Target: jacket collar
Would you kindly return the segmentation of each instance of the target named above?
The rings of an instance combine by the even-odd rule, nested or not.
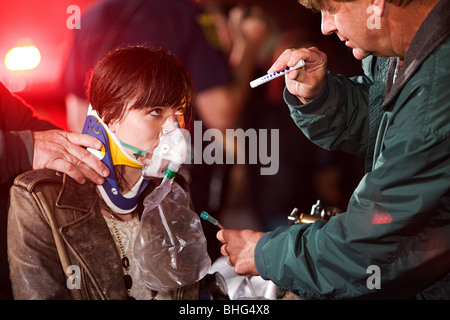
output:
[[[96,189],[96,185],[89,181],[83,184],[79,184],[64,173],[62,187],[57,199],[56,205],[60,208],[67,209],[72,209],[81,211],[85,212],[89,212],[97,197]]]
[[[404,60],[403,65],[399,72],[396,82],[392,85],[393,73],[395,66],[395,58],[391,59],[391,64],[387,79],[385,102],[382,104],[386,107],[392,98],[398,94],[403,87],[410,79],[434,50],[450,35],[450,0],[440,0],[430,12],[423,22],[414,36]]]
[[[64,173],[62,187],[57,199],[56,204],[58,208],[79,210],[88,213],[98,198],[96,185],[90,181],[83,184],[79,184],[74,180],[65,174]],[[143,199],[157,186],[161,183],[162,178],[156,178],[151,180],[146,189],[141,193],[141,199]],[[186,181],[178,174],[175,180],[186,190],[187,186]],[[140,200],[137,208],[138,212],[142,212],[143,208],[143,201]]]

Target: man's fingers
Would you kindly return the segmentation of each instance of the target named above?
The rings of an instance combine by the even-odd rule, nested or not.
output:
[[[254,252],[256,244],[264,233],[246,229],[247,230],[241,230],[225,229],[218,232],[216,236],[223,244],[220,249],[221,254],[227,258],[227,263],[232,266],[237,274],[247,275],[258,275],[254,260]]]
[[[268,71],[268,73],[270,73],[284,70],[287,66],[287,64],[293,51],[295,51],[292,49],[288,49],[284,51],[278,58]]]
[[[87,134],[83,134],[75,132],[65,132],[66,137],[71,143],[88,148],[99,150],[103,147],[101,141]]]
[[[77,160],[70,161],[66,159],[60,158],[56,158],[52,163],[51,168],[54,170],[65,173],[80,184],[84,184],[86,182],[86,178],[96,184],[100,185],[104,183],[104,178],[92,169],[86,164],[80,160],[76,161]]]
[[[80,183],[84,183],[88,179],[97,184],[103,184],[104,180],[103,177],[107,177],[109,173],[107,166],[84,148],[89,147],[95,149],[101,149],[102,143],[96,138],[83,134],[72,132],[67,132],[60,130],[50,130],[41,132],[33,132],[34,146],[33,169],[47,168],[66,173],[75,180]]]
[[[224,243],[226,242],[223,233],[224,235],[224,230],[219,230],[216,235],[216,237],[220,242]]]
[[[71,154],[78,159],[77,163],[83,164],[83,167],[89,168],[96,172],[99,175],[106,177],[109,175],[109,171],[106,165],[86,149],[82,147],[73,144],[66,147],[70,154]],[[92,170],[87,171],[90,173]],[[86,177],[89,178],[89,176]]]
[[[300,72],[302,72],[302,71],[298,69],[299,70],[294,70],[286,74],[285,77],[286,77],[291,80],[295,80],[300,76]]]
[[[84,184],[86,181],[84,174],[77,168],[77,166],[72,163],[71,162],[61,158],[56,158],[52,163],[47,166],[50,167],[54,170],[60,172],[64,172],[76,181],[81,184]]]
[[[91,153],[83,147],[99,150],[102,148],[102,143],[97,139],[93,137],[86,134],[81,134],[74,132],[67,132],[66,135],[67,140],[71,143],[66,146],[67,151],[82,162],[77,161],[81,166],[80,170],[84,173],[89,174],[85,176],[95,183],[98,183],[100,176],[105,177],[109,176],[109,171],[106,165]]]
[[[93,165],[91,165],[87,162],[80,161],[76,164],[78,169],[83,175],[85,177],[91,181],[96,184],[101,185],[104,183],[104,175],[99,175],[98,171],[94,171],[92,168]]]
[[[226,245],[222,245],[220,249],[221,254],[225,256],[229,256],[229,255],[226,249]]]
[[[302,48],[298,49],[288,49],[284,51],[268,71],[270,73],[284,70],[287,66],[292,67],[298,64],[301,60],[305,60],[305,66],[310,58],[311,54],[310,50],[314,48],[305,49],[307,48]]]

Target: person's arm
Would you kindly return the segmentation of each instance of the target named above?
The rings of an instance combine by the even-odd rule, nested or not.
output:
[[[0,131],[0,170],[1,174],[0,179],[0,185],[8,181],[9,181],[22,172],[27,171],[32,169],[33,148],[33,140],[31,131],[8,132]]]
[[[346,212],[332,218],[329,222],[319,221],[315,223],[281,227],[264,234],[248,230],[220,230],[217,236],[224,244],[220,250],[239,275],[259,275],[265,279],[269,279],[283,289],[295,292],[304,298],[315,299],[342,299],[374,296],[389,299],[406,299],[410,298],[448,273],[450,262],[450,244],[448,218],[450,191],[448,183],[450,179],[450,140],[432,134],[411,136],[411,132],[399,132],[395,134],[387,132],[385,143],[390,146],[384,150],[376,168],[365,176],[353,194]],[[380,270],[379,279],[381,290],[370,286],[374,266]]]
[[[81,184],[87,179],[99,184],[103,183],[103,178],[109,174],[107,167],[99,160],[84,148],[90,147],[99,150],[102,146],[101,142],[94,138],[80,133],[63,131],[51,123],[36,116],[32,108],[21,99],[9,91],[4,85],[0,83],[0,112],[1,118],[0,129],[0,170],[1,174],[0,183],[8,181],[21,173],[31,169],[49,168],[66,173]]]
[[[1,171],[0,184],[8,181],[23,172],[32,169],[33,153],[33,139],[32,130],[42,130],[57,129],[57,127],[51,123],[37,117],[30,106],[19,97],[12,93],[4,84],[0,82],[0,163],[0,173]]]
[[[102,147],[102,143],[97,139],[88,135],[75,132],[68,132],[61,130],[49,130],[43,131],[33,132],[33,169],[40,169],[44,168],[51,169],[65,173],[75,180],[79,183],[83,183],[88,179],[97,184],[103,184],[104,180],[103,177],[107,177],[109,173],[106,165],[89,152],[86,148],[92,148],[99,151]]]
[[[449,139],[439,139],[433,135],[416,136],[412,139],[410,132],[387,133],[385,145],[390,146],[384,150],[376,168],[365,176],[354,193],[349,203],[347,212],[333,218],[327,224],[300,225],[276,230],[262,237],[255,252],[256,267],[262,277],[270,279],[282,287],[298,291],[302,296],[312,298],[348,298],[373,293],[385,298],[409,298],[444,275],[450,263],[450,244],[448,234],[448,207],[450,174],[449,167]],[[367,270],[373,264],[381,269],[381,290],[369,290],[366,281],[370,275]]]
[[[385,114],[381,123],[372,171],[365,175],[351,197],[346,212],[332,218],[327,223],[321,222],[279,228],[263,235],[255,245],[254,260],[257,271],[262,277],[271,280],[284,289],[294,291],[306,298],[345,298],[368,297],[404,299],[412,297],[448,274],[450,262],[449,214],[450,208],[450,168],[449,109],[448,73],[443,72],[441,77],[419,74],[406,85],[395,101],[396,105]],[[372,287],[374,267],[379,269],[380,290]],[[231,243],[226,243],[227,252],[233,256],[232,248]],[[231,260],[236,266],[240,263],[231,256]],[[429,66],[434,66],[435,60],[429,59]],[[224,237],[230,241],[237,237]],[[417,94],[418,87],[423,91]],[[423,66],[421,70],[430,70]],[[441,70],[449,70],[443,66]]]
[[[329,150],[336,150],[358,155],[364,155],[367,147],[369,128],[369,112],[368,105],[369,85],[357,83],[343,76],[328,73],[325,85],[318,97],[305,104],[302,104],[286,90],[284,93],[285,100],[290,110],[291,116],[294,121],[308,139],[323,148]]]
[[[103,177],[109,175],[107,169],[101,161],[91,155],[84,147],[91,147],[99,150],[101,147],[101,142],[92,137],[78,133],[59,130],[35,131],[25,130],[16,132],[14,131],[6,132],[0,131],[0,169],[2,173],[0,183],[8,181],[23,172],[33,169],[38,169],[47,168],[66,173],[79,183],[84,183],[88,179],[97,184],[103,184]]]
[[[312,142],[328,150],[337,150],[359,155],[365,155],[369,131],[369,91],[373,81],[372,75],[373,57],[369,57],[363,61],[364,76],[350,78],[340,75],[335,75],[329,72],[323,73],[321,66],[327,62],[322,53],[313,48],[285,52],[274,65],[271,70],[275,70],[297,62],[301,59],[305,59],[306,65],[305,70],[296,70],[286,75],[286,87],[284,93],[284,98],[291,112],[291,116],[297,125]]]

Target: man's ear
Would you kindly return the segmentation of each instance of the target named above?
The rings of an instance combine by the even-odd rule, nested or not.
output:
[[[381,17],[383,16],[385,10],[386,0],[370,0],[372,6],[374,6],[372,12],[378,16]]]

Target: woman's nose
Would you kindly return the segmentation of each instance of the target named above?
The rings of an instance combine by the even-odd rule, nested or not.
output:
[[[170,132],[176,128],[180,128],[181,127],[178,117],[175,115],[170,115],[165,118],[161,127],[162,129],[163,134]]]

